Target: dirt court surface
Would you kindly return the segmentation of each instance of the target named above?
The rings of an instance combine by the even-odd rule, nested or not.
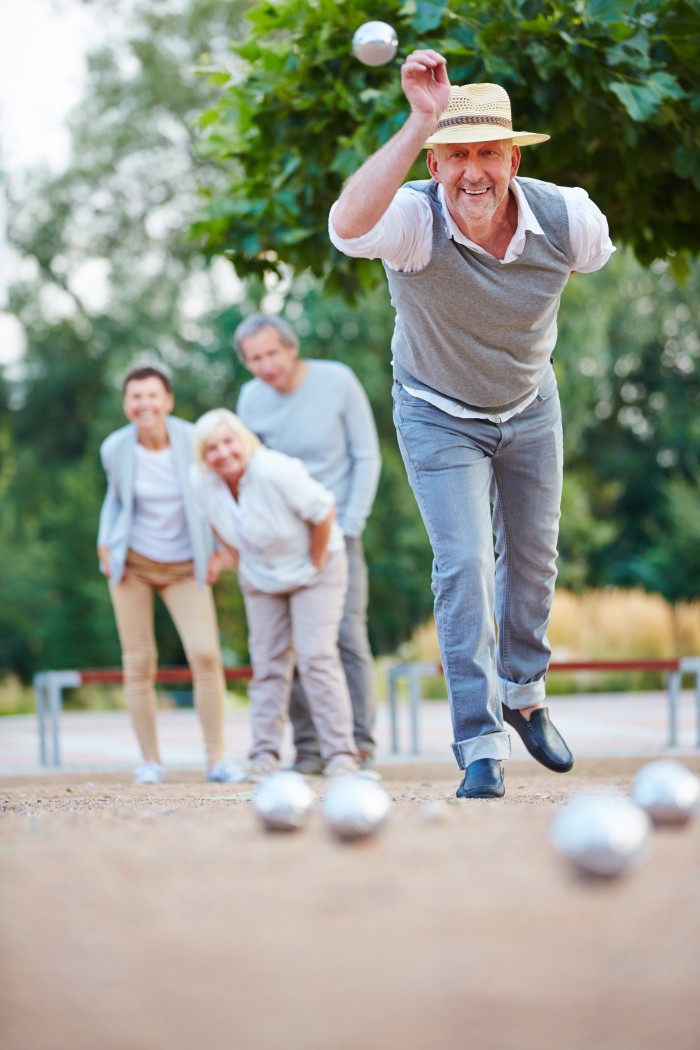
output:
[[[700,822],[654,832],[652,856],[638,872],[616,879],[598,880],[577,875],[549,844],[549,829],[558,804],[583,789],[605,789],[627,794],[633,774],[649,759],[581,759],[570,775],[557,776],[528,761],[508,762],[506,799],[449,803],[459,779],[452,765],[419,763],[384,767],[384,786],[394,801],[389,821],[378,837],[358,844],[341,844],[331,837],[317,811],[306,829],[295,834],[265,833],[240,786],[204,784],[196,773],[171,774],[162,787],[133,787],[129,774],[59,774],[0,780],[0,1046],[5,1050],[368,1050],[648,1050],[697,1050],[700,1045]],[[440,801],[439,819],[427,820],[425,802]],[[700,774],[700,754],[682,760]],[[312,782],[319,797],[325,784]]]

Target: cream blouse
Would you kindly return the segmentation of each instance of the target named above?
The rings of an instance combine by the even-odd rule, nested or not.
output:
[[[310,536],[308,527],[324,521],[335,502],[332,492],[312,478],[300,460],[263,447],[251,456],[239,485],[238,501],[234,498],[227,484],[207,467],[191,467],[191,477],[197,503],[206,519],[223,541],[240,552],[239,574],[241,582],[266,593],[280,593],[307,584],[318,571],[309,558]],[[328,551],[344,549],[342,530],[334,520]]]

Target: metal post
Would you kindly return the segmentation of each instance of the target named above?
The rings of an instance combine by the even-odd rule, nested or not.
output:
[[[409,692],[411,727],[412,751],[413,755],[418,755],[420,751],[419,732],[419,721],[421,698],[422,665],[418,664],[412,664],[409,668]]]
[[[60,754],[60,718],[62,707],[62,685],[56,675],[49,673],[48,678],[48,694],[52,733],[53,763],[57,768],[61,765]]]
[[[64,688],[79,686],[83,680],[79,671],[44,671],[35,676],[35,691],[40,741],[40,757],[42,765],[51,764],[55,766],[61,766],[60,749],[60,719],[62,708],[62,696]],[[47,708],[51,724],[51,756],[47,758],[45,715]]]
[[[678,714],[679,700],[681,688],[681,671],[670,672],[668,680],[669,722],[669,747],[674,748],[678,746]]]
[[[700,748],[700,657],[685,657],[680,660],[679,668],[681,674],[685,673],[695,676],[695,706],[696,728],[696,745]]]
[[[46,729],[45,720],[46,710],[45,705],[46,699],[45,694],[44,673],[38,673],[34,675],[33,680],[36,710],[38,719],[39,739],[40,765],[47,765],[46,744]]]
[[[393,755],[398,755],[398,749],[397,705],[396,684],[397,673],[402,669],[398,667],[391,667],[388,672],[388,696],[390,719],[391,745],[391,751]]]

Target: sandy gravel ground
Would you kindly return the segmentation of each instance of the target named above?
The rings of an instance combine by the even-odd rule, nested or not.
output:
[[[409,764],[384,768],[384,785],[394,801],[389,822],[378,837],[353,846],[334,841],[317,812],[306,830],[290,835],[265,833],[239,787],[207,785],[195,773],[171,774],[165,786],[133,787],[127,774],[8,776],[0,782],[0,1046],[5,1050],[380,1050],[648,1050],[696,1050],[700,1045],[700,818],[681,829],[655,831],[652,856],[638,872],[614,880],[595,880],[576,874],[549,844],[549,830],[557,805],[581,789],[604,788],[626,794],[634,773],[647,759],[581,759],[571,774],[557,777],[528,760],[508,763],[506,800],[448,803],[459,780],[452,765]],[[426,801],[439,801],[437,820],[426,819]],[[700,774],[700,754],[682,761]]]

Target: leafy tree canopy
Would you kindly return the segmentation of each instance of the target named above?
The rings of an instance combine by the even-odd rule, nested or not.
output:
[[[445,54],[452,83],[491,81],[501,83],[511,95],[515,126],[551,133],[551,142],[526,152],[523,174],[586,188],[609,218],[613,241],[631,246],[643,264],[669,255],[678,275],[686,272],[688,256],[700,250],[698,115],[700,100],[697,71],[700,60],[700,8],[694,0],[465,0],[261,0],[249,11],[250,34],[232,49],[240,64],[236,73],[214,75],[222,87],[220,100],[200,115],[201,152],[226,172],[217,188],[203,188],[207,204],[193,231],[210,254],[226,253],[240,275],[267,273],[287,264],[299,272],[307,268],[350,299],[380,279],[378,264],[342,258],[327,241],[327,215],[346,178],[402,125],[407,105],[399,84],[398,64],[415,47],[432,47]],[[394,24],[401,44],[394,64],[366,68],[353,57],[350,44],[355,28],[373,18]],[[426,177],[422,157],[412,175]]]

